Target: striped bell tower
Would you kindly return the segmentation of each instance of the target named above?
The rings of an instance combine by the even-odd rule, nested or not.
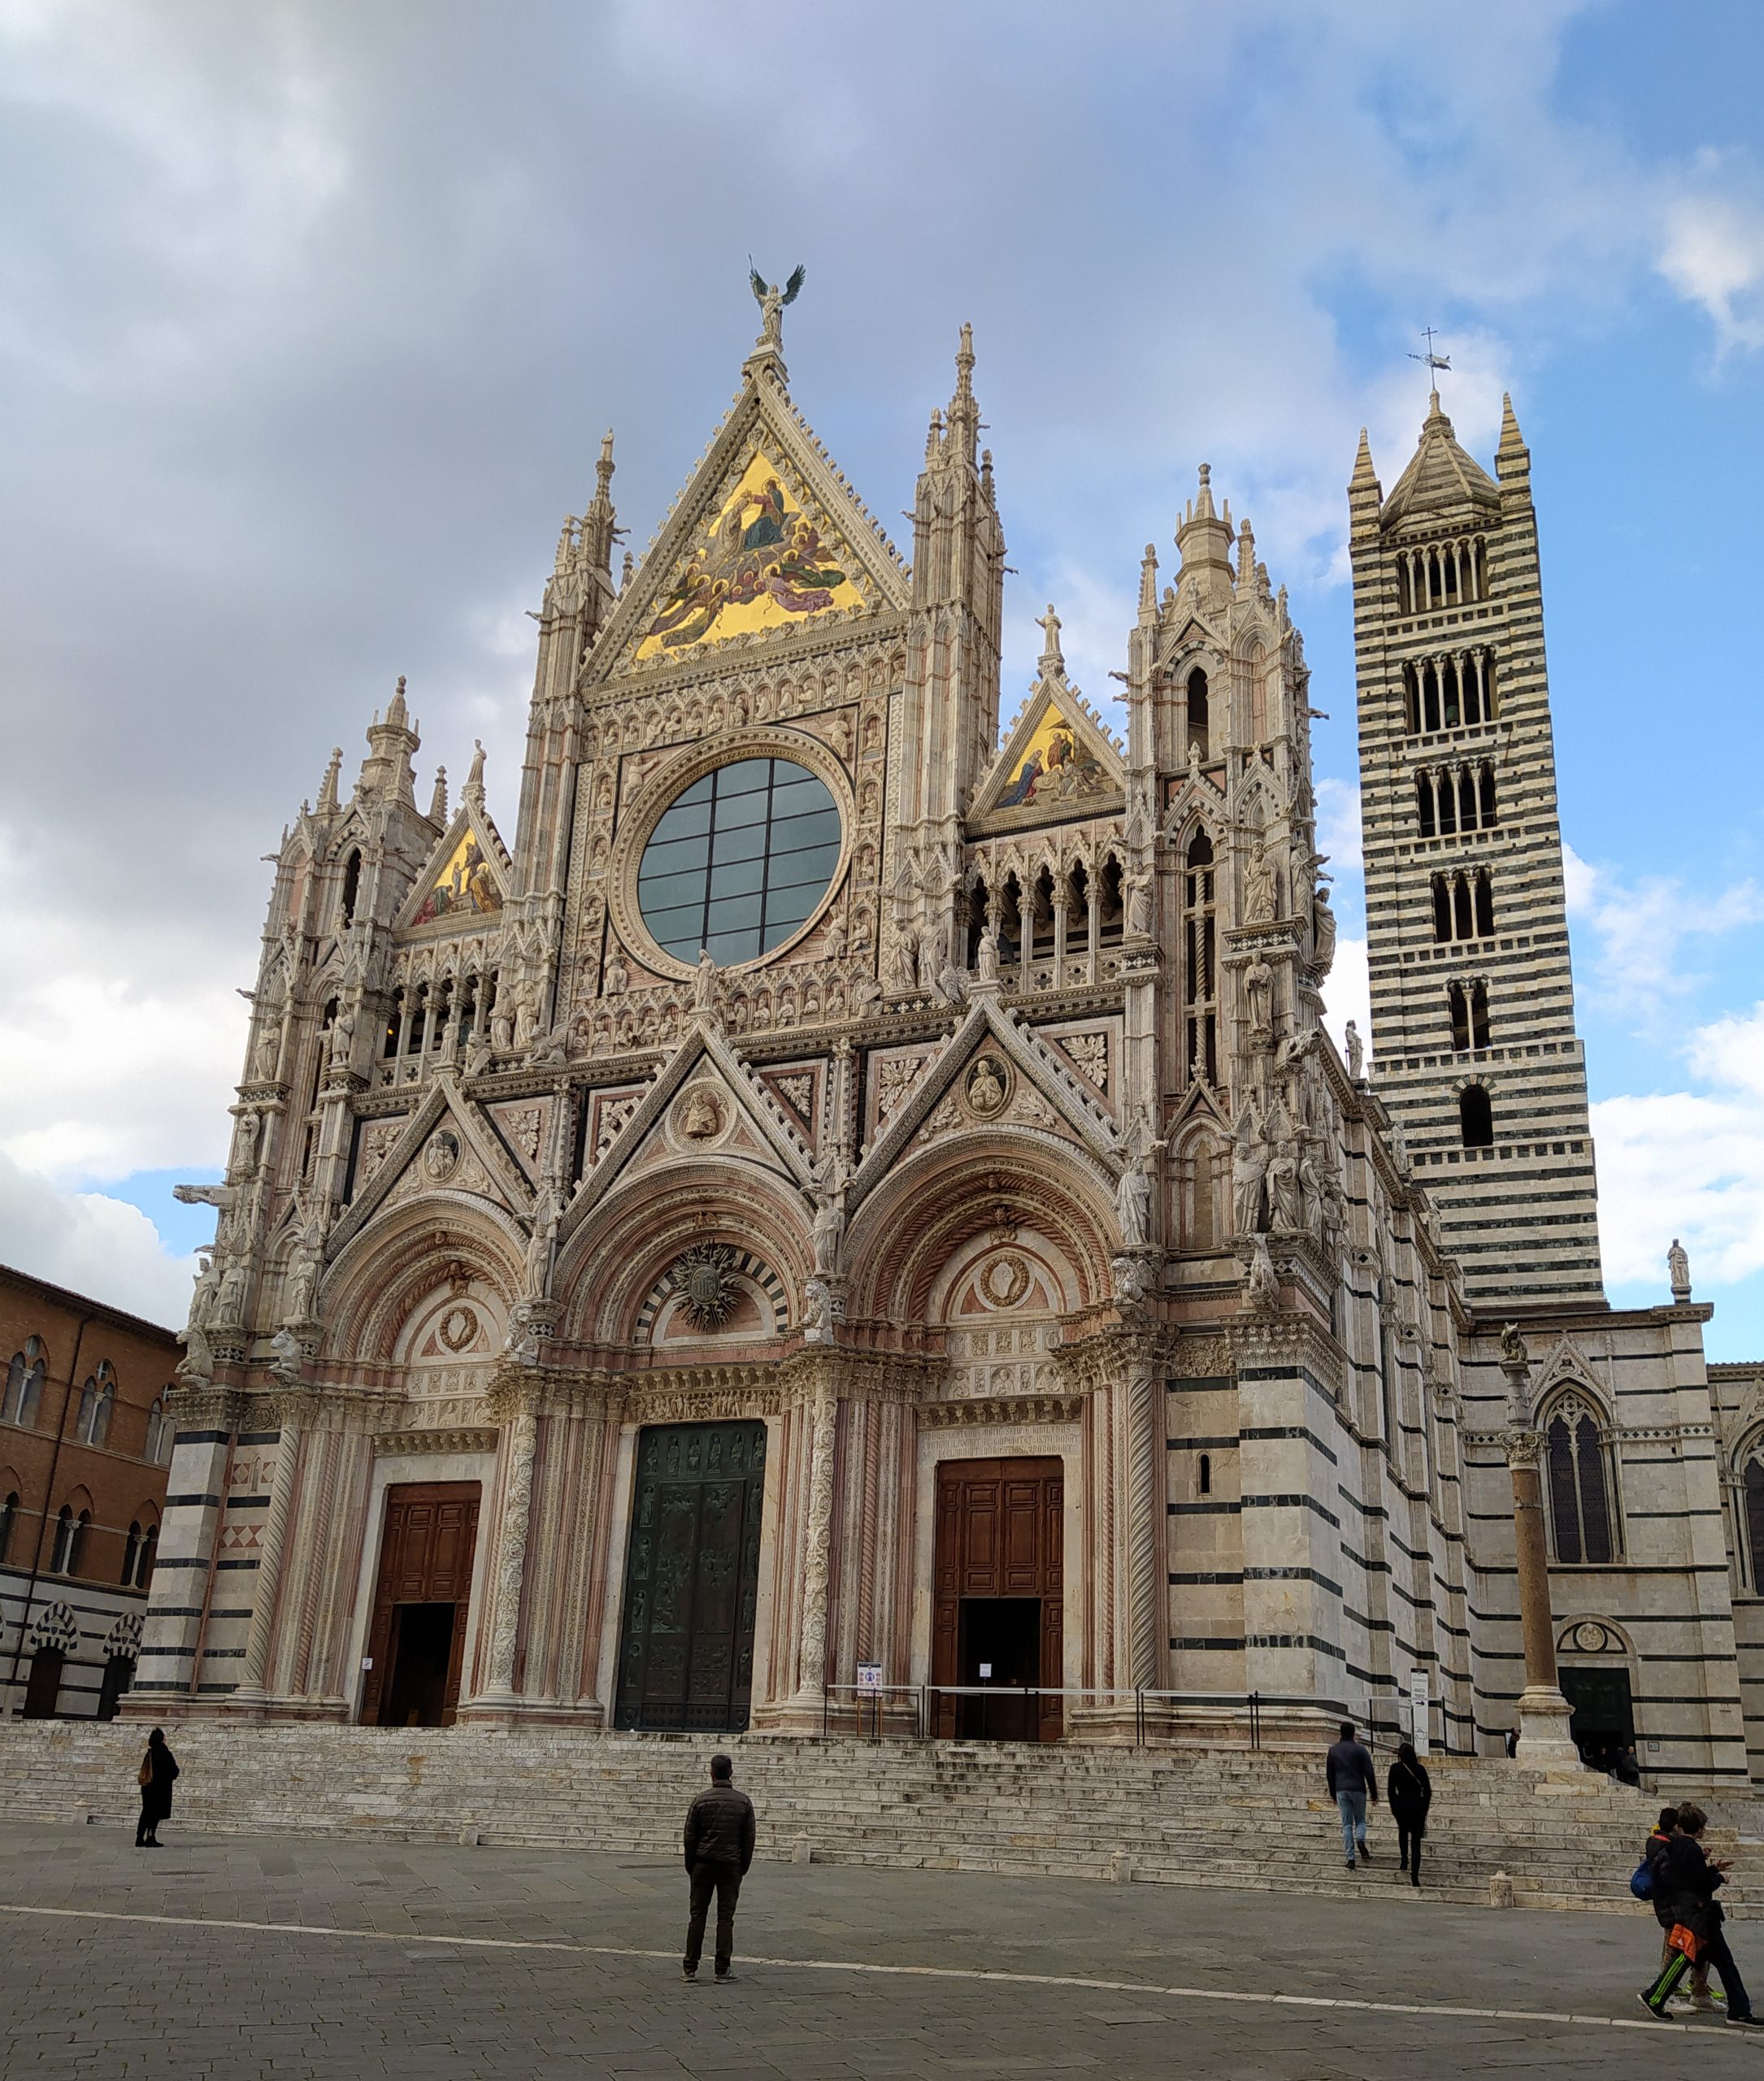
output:
[[[1603,1301],[1584,1056],[1575,1031],[1531,461],[1507,399],[1492,480],[1459,445],[1434,391],[1415,455],[1384,498],[1363,430],[1349,490],[1375,1084],[1401,1130],[1412,1166],[1439,1210],[1445,1245],[1461,1262],[1471,1301],[1492,1310]]]

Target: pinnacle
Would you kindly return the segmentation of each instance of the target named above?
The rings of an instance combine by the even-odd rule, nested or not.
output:
[[[1349,486],[1350,490],[1376,483],[1375,471],[1370,448],[1368,432],[1364,426],[1361,428],[1355,463]]]

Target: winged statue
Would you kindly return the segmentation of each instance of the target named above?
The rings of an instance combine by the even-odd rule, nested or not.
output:
[[[806,266],[798,264],[781,289],[776,284],[768,284],[754,266],[749,255],[750,285],[763,315],[762,338],[772,348],[781,348],[781,314],[783,308],[794,302],[806,280]]]

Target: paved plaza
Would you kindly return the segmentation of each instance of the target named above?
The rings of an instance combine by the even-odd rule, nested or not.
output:
[[[737,1932],[739,1984],[684,1986],[677,1970],[686,1892],[681,1870],[658,1859],[322,1837],[200,1835],[172,1829],[156,1857],[115,1827],[13,1824],[0,1842],[0,2068],[11,2081],[39,2076],[420,2077],[422,2081],[576,2076],[837,2077],[1079,2073],[1317,2081],[1528,2071],[1619,2081],[1671,2071],[1757,2072],[1764,2049],[1714,2022],[1664,2032],[1640,2015],[1633,1993],[1658,1947],[1650,1917],[1487,1912],[1385,1893],[1362,1903],[1158,1887],[758,1863],[746,1884]]]

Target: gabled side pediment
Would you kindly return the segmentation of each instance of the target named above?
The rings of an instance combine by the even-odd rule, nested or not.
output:
[[[592,684],[634,667],[663,665],[723,644],[789,633],[828,619],[905,609],[910,594],[902,561],[774,379],[750,372],[732,410],[625,591],[594,649],[588,675]]]
[[[502,910],[512,883],[512,862],[485,809],[468,797],[460,806],[415,882],[395,921],[394,929],[402,932],[436,926],[477,928]]]
[[[969,820],[971,828],[988,831],[1033,826],[1119,809],[1124,805],[1126,775],[1122,754],[1103,724],[1066,679],[1063,663],[1057,659],[1043,661],[1043,670],[975,794]]]
[[[327,1255],[332,1258],[384,1206],[432,1191],[472,1192],[503,1206],[524,1221],[531,1217],[534,1194],[532,1187],[479,1107],[463,1093],[454,1077],[443,1072],[431,1085],[421,1104],[404,1119],[402,1127],[331,1232]]]
[[[806,1139],[780,1100],[736,1054],[722,1031],[710,1021],[698,1019],[652,1082],[617,1125],[577,1188],[559,1232],[567,1238],[618,1184],[644,1171],[712,1154],[745,1158],[780,1175],[805,1193],[812,1184],[812,1157]]]

